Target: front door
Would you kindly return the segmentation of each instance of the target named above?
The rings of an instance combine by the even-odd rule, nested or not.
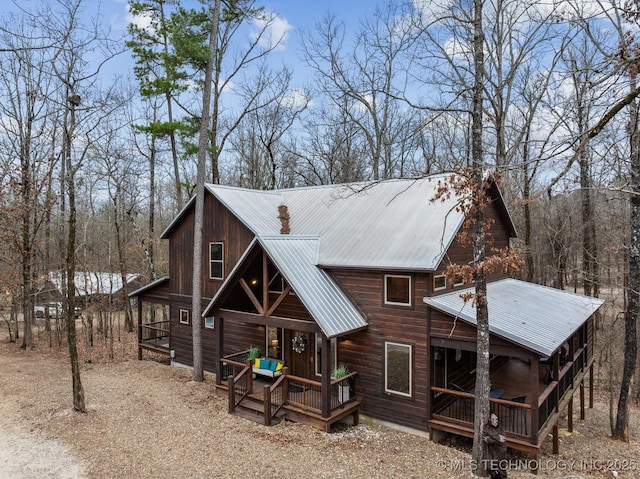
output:
[[[292,338],[290,373],[295,376],[306,378],[310,378],[310,359],[311,343],[309,339],[309,334],[297,331],[292,331]]]

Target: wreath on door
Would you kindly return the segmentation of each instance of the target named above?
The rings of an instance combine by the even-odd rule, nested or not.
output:
[[[304,352],[306,348],[307,342],[306,338],[304,334],[300,334],[302,335],[297,335],[292,338],[292,348],[296,353],[300,353]]]

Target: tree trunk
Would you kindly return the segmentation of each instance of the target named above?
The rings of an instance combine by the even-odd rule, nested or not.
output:
[[[474,44],[473,49],[475,77],[473,86],[472,123],[472,171],[471,186],[472,194],[473,248],[475,269],[474,278],[475,282],[477,334],[477,370],[475,387],[474,434],[472,450],[472,458],[476,464],[482,464],[483,454],[483,441],[484,427],[489,415],[489,332],[488,307],[486,293],[486,278],[483,266],[485,259],[485,223],[483,207],[484,197],[483,170],[483,145],[482,141],[483,127],[482,123],[483,117],[484,53],[483,54],[484,38],[482,18],[483,12],[483,0],[475,0],[474,5]],[[476,472],[483,475],[483,468],[479,468]]]
[[[629,398],[636,366],[637,352],[637,319],[640,312],[640,175],[640,150],[639,146],[640,136],[638,130],[638,105],[635,98],[630,105],[629,134],[630,139],[631,165],[630,172],[631,176],[630,213],[630,240],[628,262],[628,299],[625,317],[625,347],[624,362],[616,420],[612,438],[629,442],[628,418],[629,410]],[[636,78],[632,75],[630,84],[632,92],[636,87]]]
[[[220,8],[220,0],[215,0],[209,40],[209,55],[205,75],[205,83],[203,95],[203,109],[199,133],[197,177],[196,184],[196,197],[194,231],[193,258],[193,280],[192,313],[193,365],[193,381],[203,381],[202,345],[201,334],[202,323],[201,318],[201,306],[203,247],[202,233],[204,202],[205,167],[206,165],[211,102],[213,64],[216,56],[217,36]],[[214,179],[217,169],[214,169]],[[213,156],[217,158],[215,151]],[[217,168],[217,160],[214,166]]]
[[[71,101],[69,124],[66,125],[64,146],[65,154],[67,191],[69,203],[68,232],[66,256],[66,309],[65,313],[69,355],[71,364],[73,404],[74,409],[80,412],[86,412],[83,386],[81,382],[78,356],[75,314],[75,273],[76,223],[75,184],[75,171],[71,161],[72,133],[75,128],[75,103]],[[76,96],[72,89],[69,98]]]

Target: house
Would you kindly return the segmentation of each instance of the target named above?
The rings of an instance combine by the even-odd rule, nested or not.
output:
[[[191,317],[192,255],[194,214],[193,198],[161,235],[170,242],[170,275],[130,294],[138,299],[140,358],[144,349],[167,352],[175,362],[192,365],[192,320],[201,323],[204,369],[215,373],[217,391],[229,398],[229,411],[254,416],[268,425],[281,416],[329,430],[333,423],[351,415],[355,423],[362,415],[434,434],[439,430],[471,437],[473,430],[473,388],[475,371],[475,315],[472,304],[460,299],[468,284],[448,284],[442,272],[448,264],[469,262],[473,254],[461,239],[464,217],[456,208],[458,198],[432,201],[445,175],[422,178],[265,191],[210,185],[205,187],[203,241],[203,318]],[[573,392],[579,391],[582,402],[585,376],[593,374],[593,316],[602,301],[495,275],[490,276],[488,289],[491,336],[491,406],[503,419],[510,446],[536,454],[550,429],[556,431],[561,408],[572,407]],[[506,248],[516,232],[497,185],[491,183],[486,192],[490,200],[486,210],[494,246]],[[247,358],[247,350],[254,345],[282,370],[267,379],[255,374],[257,365]],[[150,306],[159,304],[170,309],[167,316],[159,321],[144,315]],[[332,371],[341,364],[350,372],[345,378],[332,378]]]

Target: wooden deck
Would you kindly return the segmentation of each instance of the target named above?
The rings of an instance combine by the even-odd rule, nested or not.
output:
[[[306,424],[330,433],[332,425],[350,416],[352,417],[352,424],[356,426],[359,422],[360,401],[356,399],[345,403],[331,411],[330,417],[324,417],[317,411],[321,408],[319,404],[313,404],[313,399],[306,395],[306,392],[293,385],[289,387],[288,397],[289,401],[282,407],[282,414],[279,414],[277,422],[284,420]],[[259,423],[264,423],[264,394],[265,386],[269,386],[273,383],[267,379],[257,378],[253,380],[253,391],[240,404],[234,413],[242,417],[253,420]],[[224,383],[216,386],[216,394],[221,397],[228,398],[228,387]]]

